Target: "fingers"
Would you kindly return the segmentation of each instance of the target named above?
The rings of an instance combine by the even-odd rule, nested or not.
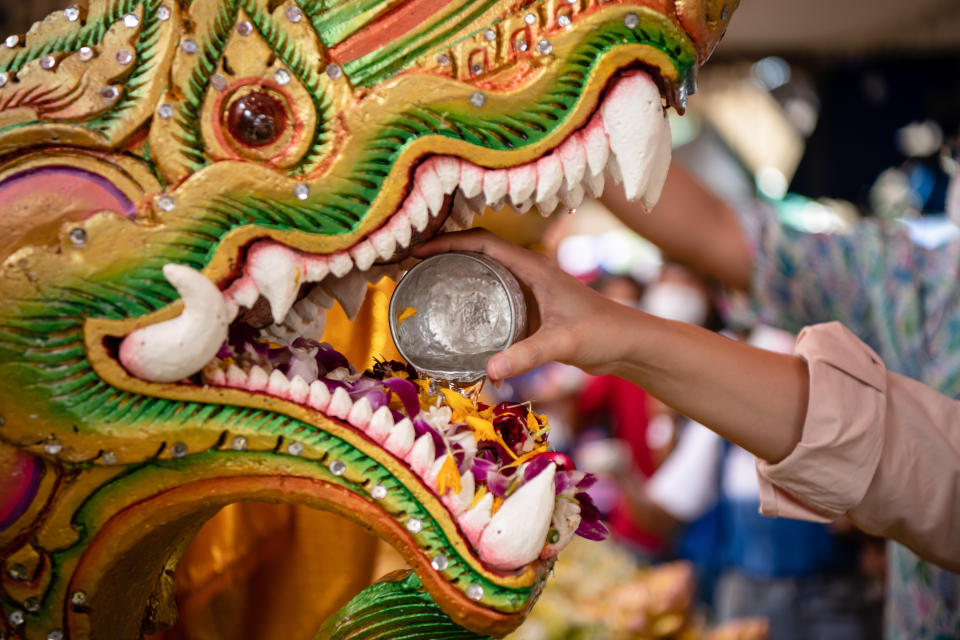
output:
[[[506,378],[522,374],[557,358],[559,354],[555,348],[549,332],[541,331],[513,345],[504,351],[495,355],[488,361],[487,370],[488,375],[492,381],[499,381]]]
[[[464,231],[439,235],[427,242],[414,248],[412,252],[414,256],[421,258],[450,251],[469,251],[482,253],[502,263],[518,277],[529,284],[543,276],[545,261],[543,257],[500,238],[485,229],[472,229]]]

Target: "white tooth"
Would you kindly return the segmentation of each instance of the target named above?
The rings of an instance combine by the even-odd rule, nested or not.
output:
[[[583,188],[580,184],[576,184],[573,186],[568,188],[566,185],[560,190],[559,195],[564,205],[569,208],[572,209],[579,207],[583,200],[585,194]]]
[[[378,265],[365,272],[365,277],[368,283],[375,285],[380,282],[383,278],[388,276],[394,269],[394,265]]]
[[[349,255],[343,251],[342,251],[329,255],[329,267],[330,273],[336,277],[342,277],[351,271],[353,267],[353,261]]]
[[[475,495],[475,480],[472,472],[468,470],[466,473],[462,474],[460,479],[461,485],[461,491],[456,494],[449,492],[443,497],[443,501],[450,511],[456,516],[465,511],[471,503]]]
[[[209,384],[215,386],[226,386],[227,381],[225,372],[221,369],[218,368],[211,371],[209,374],[205,375],[205,381]]]
[[[299,302],[294,306],[294,310],[301,319],[300,325],[298,329],[298,334],[303,337],[320,342],[325,331],[326,315],[325,310],[311,302],[309,299],[305,298]]]
[[[485,529],[491,520],[491,514],[493,502],[493,495],[487,492],[479,501],[476,505],[459,516],[458,523],[471,545],[476,548]]]
[[[327,289],[339,302],[347,316],[351,321],[356,318],[365,298],[367,289],[367,280],[361,272],[353,271],[345,277],[325,280],[324,285]]]
[[[247,385],[247,374],[235,364],[231,364],[228,368],[226,374],[227,385],[231,387],[245,388]]]
[[[537,183],[537,171],[535,163],[527,163],[508,170],[509,194],[511,201],[515,206],[531,198],[536,189]]]
[[[559,203],[559,200],[557,196],[553,196],[537,203],[537,206],[542,216],[549,216],[555,211]]]
[[[376,443],[383,443],[389,436],[394,426],[394,420],[388,406],[382,406],[374,412],[367,428],[367,433]],[[405,418],[399,422],[405,422],[409,423],[409,428],[413,430],[412,423]]]
[[[544,545],[552,517],[556,500],[554,486],[555,464],[551,463],[548,467],[523,485],[504,501],[482,534],[477,549],[481,559],[494,568],[506,570],[519,568],[536,559]]]
[[[507,195],[508,187],[508,182],[507,171],[503,169],[485,171],[483,181],[483,192],[488,206],[501,200]]]
[[[341,419],[346,420],[353,406],[353,403],[344,387],[337,387],[333,393],[329,404],[326,411],[327,414]]]
[[[402,248],[408,247],[412,236],[411,222],[408,213],[402,210],[394,215],[388,225],[389,228],[397,244]]]
[[[434,462],[436,457],[433,436],[429,433],[423,433],[415,442],[413,447],[405,458],[407,462],[416,474],[422,478],[426,476]]]
[[[423,478],[430,487],[436,488],[436,480],[446,460],[449,456],[449,454],[445,453],[436,458],[428,471],[423,477]]]
[[[310,383],[309,391],[309,395],[307,399],[307,404],[314,409],[323,412],[325,412],[330,402],[330,393],[325,383],[319,380]]]
[[[305,298],[325,309],[332,309],[335,300],[330,295],[323,286],[313,286]]]
[[[232,323],[237,316],[239,312],[239,305],[235,300],[224,297],[225,312],[228,320],[228,323]]]
[[[242,276],[233,282],[224,294],[224,298],[230,298],[237,304],[251,309],[259,297],[260,293],[252,278],[248,276]]]
[[[601,175],[606,167],[609,156],[609,142],[600,115],[595,115],[584,129],[582,135],[582,139],[585,149],[587,164],[591,175]]]
[[[415,442],[415,431],[411,421],[405,418],[398,422],[390,429],[389,434],[383,442],[383,447],[396,456],[401,459],[405,459],[410,452]]]
[[[263,241],[253,245],[248,252],[246,270],[253,279],[262,295],[268,300],[275,323],[281,323],[296,299],[304,274],[304,270],[296,253],[288,248],[268,241]]]
[[[326,256],[303,256],[305,271],[305,280],[311,282],[319,282],[323,280],[330,271],[329,260]]]
[[[506,197],[497,200],[493,202],[488,204],[488,208],[493,211],[499,211],[503,208],[507,201]]]
[[[565,184],[568,189],[580,184],[587,169],[585,153],[580,132],[574,132],[562,143],[558,149],[558,153],[563,169]]]
[[[442,208],[444,197],[444,190],[440,179],[432,165],[429,163],[419,167],[415,175],[415,190],[419,190],[425,201],[431,213],[435,216]]]
[[[672,154],[672,136],[669,125],[669,120],[665,117],[662,122],[662,129],[659,145],[654,156],[646,191],[642,198],[643,202],[647,209],[652,209],[659,200],[668,172]]]
[[[519,214],[525,213],[534,205],[534,201],[532,197],[514,206],[515,211]]]
[[[467,200],[460,191],[457,191],[453,201],[450,218],[459,229],[466,229],[472,226],[475,215]]]
[[[350,254],[354,260],[357,267],[360,271],[365,271],[371,267],[377,256],[377,251],[369,238],[365,238],[350,249]]]
[[[267,388],[269,377],[265,370],[261,367],[256,365],[250,368],[248,376],[248,386],[247,388],[253,391],[259,391]]]
[[[460,171],[459,188],[467,198],[472,198],[477,196],[481,193],[484,174],[484,170],[477,166],[469,162],[461,160],[460,167]]]
[[[398,263],[394,263],[385,266],[384,271],[384,276],[396,282],[402,277],[406,270]]]
[[[484,198],[482,194],[471,198],[466,198],[466,201],[469,207],[478,214],[481,215],[486,211],[487,206]]]
[[[309,395],[310,391],[310,387],[303,377],[296,375],[291,379],[288,395],[291,400],[297,403],[303,403]]]
[[[295,335],[292,330],[282,325],[270,325],[263,330],[263,332],[272,342],[287,343]]]
[[[635,72],[618,79],[601,106],[601,117],[623,180],[625,197],[630,200],[637,200],[646,190],[653,158],[662,131],[663,109],[659,90],[647,73]]]
[[[616,159],[614,156],[610,156],[605,171],[607,176],[612,180],[615,185],[621,184],[623,180],[622,174]]]
[[[555,154],[552,153],[542,157],[536,162],[537,176],[537,188],[535,197],[538,203],[546,200],[554,196],[561,186],[563,179],[563,172],[561,163]]]
[[[436,172],[440,180],[444,193],[449,194],[453,192],[459,183],[460,175],[460,163],[459,159],[451,156],[438,156],[434,158],[433,165]]]
[[[183,302],[183,311],[172,319],[135,330],[123,340],[120,346],[120,360],[130,373],[140,378],[156,382],[173,382],[195,374],[214,358],[227,336],[229,314],[222,295],[217,286],[201,273],[189,267],[170,263],[163,267],[164,276],[178,292]]]
[[[269,394],[280,397],[286,396],[290,389],[290,382],[284,374],[279,369],[275,369],[271,373],[268,380],[267,390]]]
[[[383,260],[387,260],[393,257],[397,246],[397,242],[389,226],[385,226],[372,234],[370,238],[378,256]]]
[[[363,397],[354,403],[347,417],[347,421],[352,425],[358,429],[365,430],[369,424],[373,413],[372,406],[367,398]]]
[[[600,198],[603,192],[605,182],[604,175],[602,172],[596,175],[588,175],[584,181],[587,191],[593,198]]]
[[[427,205],[423,197],[418,190],[414,190],[407,198],[403,206],[402,211],[406,213],[410,221],[413,228],[418,232],[423,231],[426,227],[429,221],[429,214]]]

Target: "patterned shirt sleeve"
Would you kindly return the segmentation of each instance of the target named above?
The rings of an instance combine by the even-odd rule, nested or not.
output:
[[[747,211],[744,228],[752,239],[755,252],[753,291],[761,321],[798,333],[804,326],[837,320],[881,354],[890,370],[922,380],[949,394],[960,391],[960,292],[957,276],[960,244],[956,239],[925,247],[914,240],[907,226],[899,222],[866,220],[844,233],[814,233],[798,229],[769,212]]]

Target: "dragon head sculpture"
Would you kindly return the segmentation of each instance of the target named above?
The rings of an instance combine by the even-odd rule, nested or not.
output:
[[[699,66],[717,43],[738,0],[97,0],[51,15],[23,35],[10,35],[0,46],[0,454],[0,558],[3,562],[0,629],[23,638],[134,638],[165,623],[156,601],[170,595],[163,579],[200,525],[225,504],[248,500],[296,502],[337,512],[361,523],[398,548],[417,574],[395,582],[470,632],[500,636],[518,625],[536,598],[555,555],[584,518],[580,475],[546,449],[541,419],[524,409],[477,407],[451,392],[433,390],[400,364],[381,363],[362,376],[344,360],[324,318],[336,304],[355,315],[371,283],[396,272],[411,246],[442,230],[465,228],[486,206],[550,212],[601,191],[606,177],[622,181],[629,196],[653,203],[665,177],[671,149],[664,106],[682,110]],[[491,424],[514,421],[527,429],[512,441]],[[423,623],[422,637],[438,637],[436,617]]]

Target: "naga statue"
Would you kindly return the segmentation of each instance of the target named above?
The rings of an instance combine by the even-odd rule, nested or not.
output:
[[[381,304],[358,326],[328,316],[355,318],[379,279],[396,276],[413,246],[442,231],[466,228],[485,207],[551,212],[602,191],[605,179],[621,181],[628,196],[652,206],[665,178],[671,150],[665,108],[683,109],[697,72],[721,37],[738,0],[92,0],[65,8],[0,44],[0,638],[127,640],[169,628],[176,620],[174,570],[199,528],[225,506],[248,502],[297,504],[336,514],[392,545],[410,566],[337,603],[317,638],[470,638],[505,635],[521,623],[542,588],[557,553],[576,533],[597,539],[605,533],[584,490],[591,479],[547,447],[545,420],[523,405],[485,406],[430,382],[397,360],[348,361],[384,352]],[[367,547],[336,540],[320,525],[316,544],[342,566]],[[331,606],[320,589],[316,606]]]

